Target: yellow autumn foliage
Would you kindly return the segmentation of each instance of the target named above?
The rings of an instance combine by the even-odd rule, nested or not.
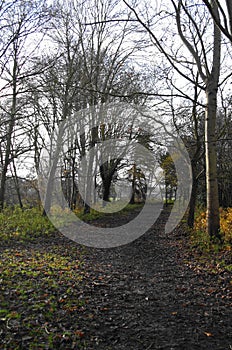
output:
[[[222,235],[225,242],[226,243],[232,244],[232,208],[220,208],[220,231]],[[205,232],[206,230],[206,211],[202,211],[197,214],[195,221],[194,229],[197,231]]]

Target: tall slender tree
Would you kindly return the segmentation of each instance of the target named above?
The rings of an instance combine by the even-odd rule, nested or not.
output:
[[[5,117],[5,147],[2,153],[2,164],[0,188],[0,210],[4,208],[5,193],[7,174],[10,164],[16,155],[12,153],[13,141],[13,137],[16,130],[16,126],[19,120],[23,118],[23,109],[26,103],[22,103],[22,97],[24,93],[23,87],[27,79],[39,73],[30,67],[29,63],[37,49],[40,40],[39,38],[35,44],[31,44],[30,50],[27,45],[30,39],[32,40],[33,35],[35,31],[39,31],[46,18],[45,8],[43,6],[43,2],[33,1],[22,1],[2,2],[0,6],[1,14],[1,26],[4,33],[4,37],[1,41],[0,63],[1,79],[3,86],[1,92],[1,105],[0,103],[1,112]]]
[[[202,82],[197,85],[205,92],[205,103],[206,107],[205,116],[205,149],[206,171],[207,209],[207,232],[211,238],[216,237],[220,238],[219,202],[218,197],[217,170],[216,143],[216,129],[217,101],[221,64],[221,32],[215,22],[212,24],[207,17],[205,11],[195,3],[181,0],[170,0],[175,12],[175,21],[178,34],[183,43],[186,50],[185,55],[189,56],[193,59],[184,58],[184,54],[183,50],[179,59],[177,53],[169,52],[164,40],[160,39],[147,22],[144,21],[134,7],[124,0],[124,2],[133,12],[137,20],[149,34],[154,44],[164,56],[174,70],[188,82],[195,83],[186,72],[186,65],[191,63],[193,72],[196,68]],[[219,19],[219,8],[218,1],[211,1],[210,8],[215,18]],[[213,39],[210,48],[208,45],[208,41],[209,30]],[[166,13],[170,14],[170,19],[173,15],[166,9]],[[184,70],[179,67],[182,63]]]

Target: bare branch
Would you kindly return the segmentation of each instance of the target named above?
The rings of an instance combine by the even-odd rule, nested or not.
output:
[[[179,34],[181,39],[193,57],[197,65],[199,73],[203,81],[207,80],[206,79],[206,76],[203,71],[201,62],[197,52],[190,43],[187,39],[183,32],[181,25],[180,12],[181,14],[181,7],[183,7],[182,2],[181,0],[178,2],[178,6],[177,7],[174,1],[175,0],[171,0],[174,7],[175,8],[177,25],[178,31]]]
[[[231,0],[226,0],[227,7],[228,11],[229,19],[230,31],[228,30],[227,19],[224,12],[221,7],[219,1],[216,1],[216,2],[220,9],[222,13],[224,20],[225,26],[223,27],[222,23],[221,25],[220,17],[215,15],[215,13],[209,0],[202,0],[208,9],[214,21],[223,34],[232,42],[232,5]]]
[[[120,22],[137,22],[137,20],[135,19],[125,19],[122,18],[118,19],[107,19],[99,21],[96,21],[83,23],[81,24],[86,26],[93,25],[107,23],[111,23],[115,22],[119,23]]]
[[[140,17],[135,9],[131,6],[130,6],[126,0],[123,0],[123,1],[129,9],[133,12],[136,17],[139,24],[144,27],[145,30],[147,31],[154,43],[162,54],[166,57],[168,61],[178,74],[183,77],[187,80],[194,84],[194,82],[188,75],[184,73],[174,64],[174,60],[171,58],[162,45],[160,41],[156,36],[152,30],[150,28]]]

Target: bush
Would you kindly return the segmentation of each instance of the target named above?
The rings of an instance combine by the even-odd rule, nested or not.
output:
[[[220,222],[221,230],[220,232],[222,236],[223,240],[226,244],[232,244],[232,208],[228,208],[224,209],[220,208]],[[206,231],[206,212],[207,211],[203,210],[198,212],[196,216],[194,230],[198,232],[200,232],[204,234]]]

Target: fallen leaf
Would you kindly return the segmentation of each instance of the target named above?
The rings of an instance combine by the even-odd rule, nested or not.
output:
[[[76,330],[74,333],[80,337],[83,337],[84,336],[84,332],[80,331],[81,330]]]
[[[208,332],[204,332],[204,334],[208,337],[212,337],[214,335],[212,333]]]

